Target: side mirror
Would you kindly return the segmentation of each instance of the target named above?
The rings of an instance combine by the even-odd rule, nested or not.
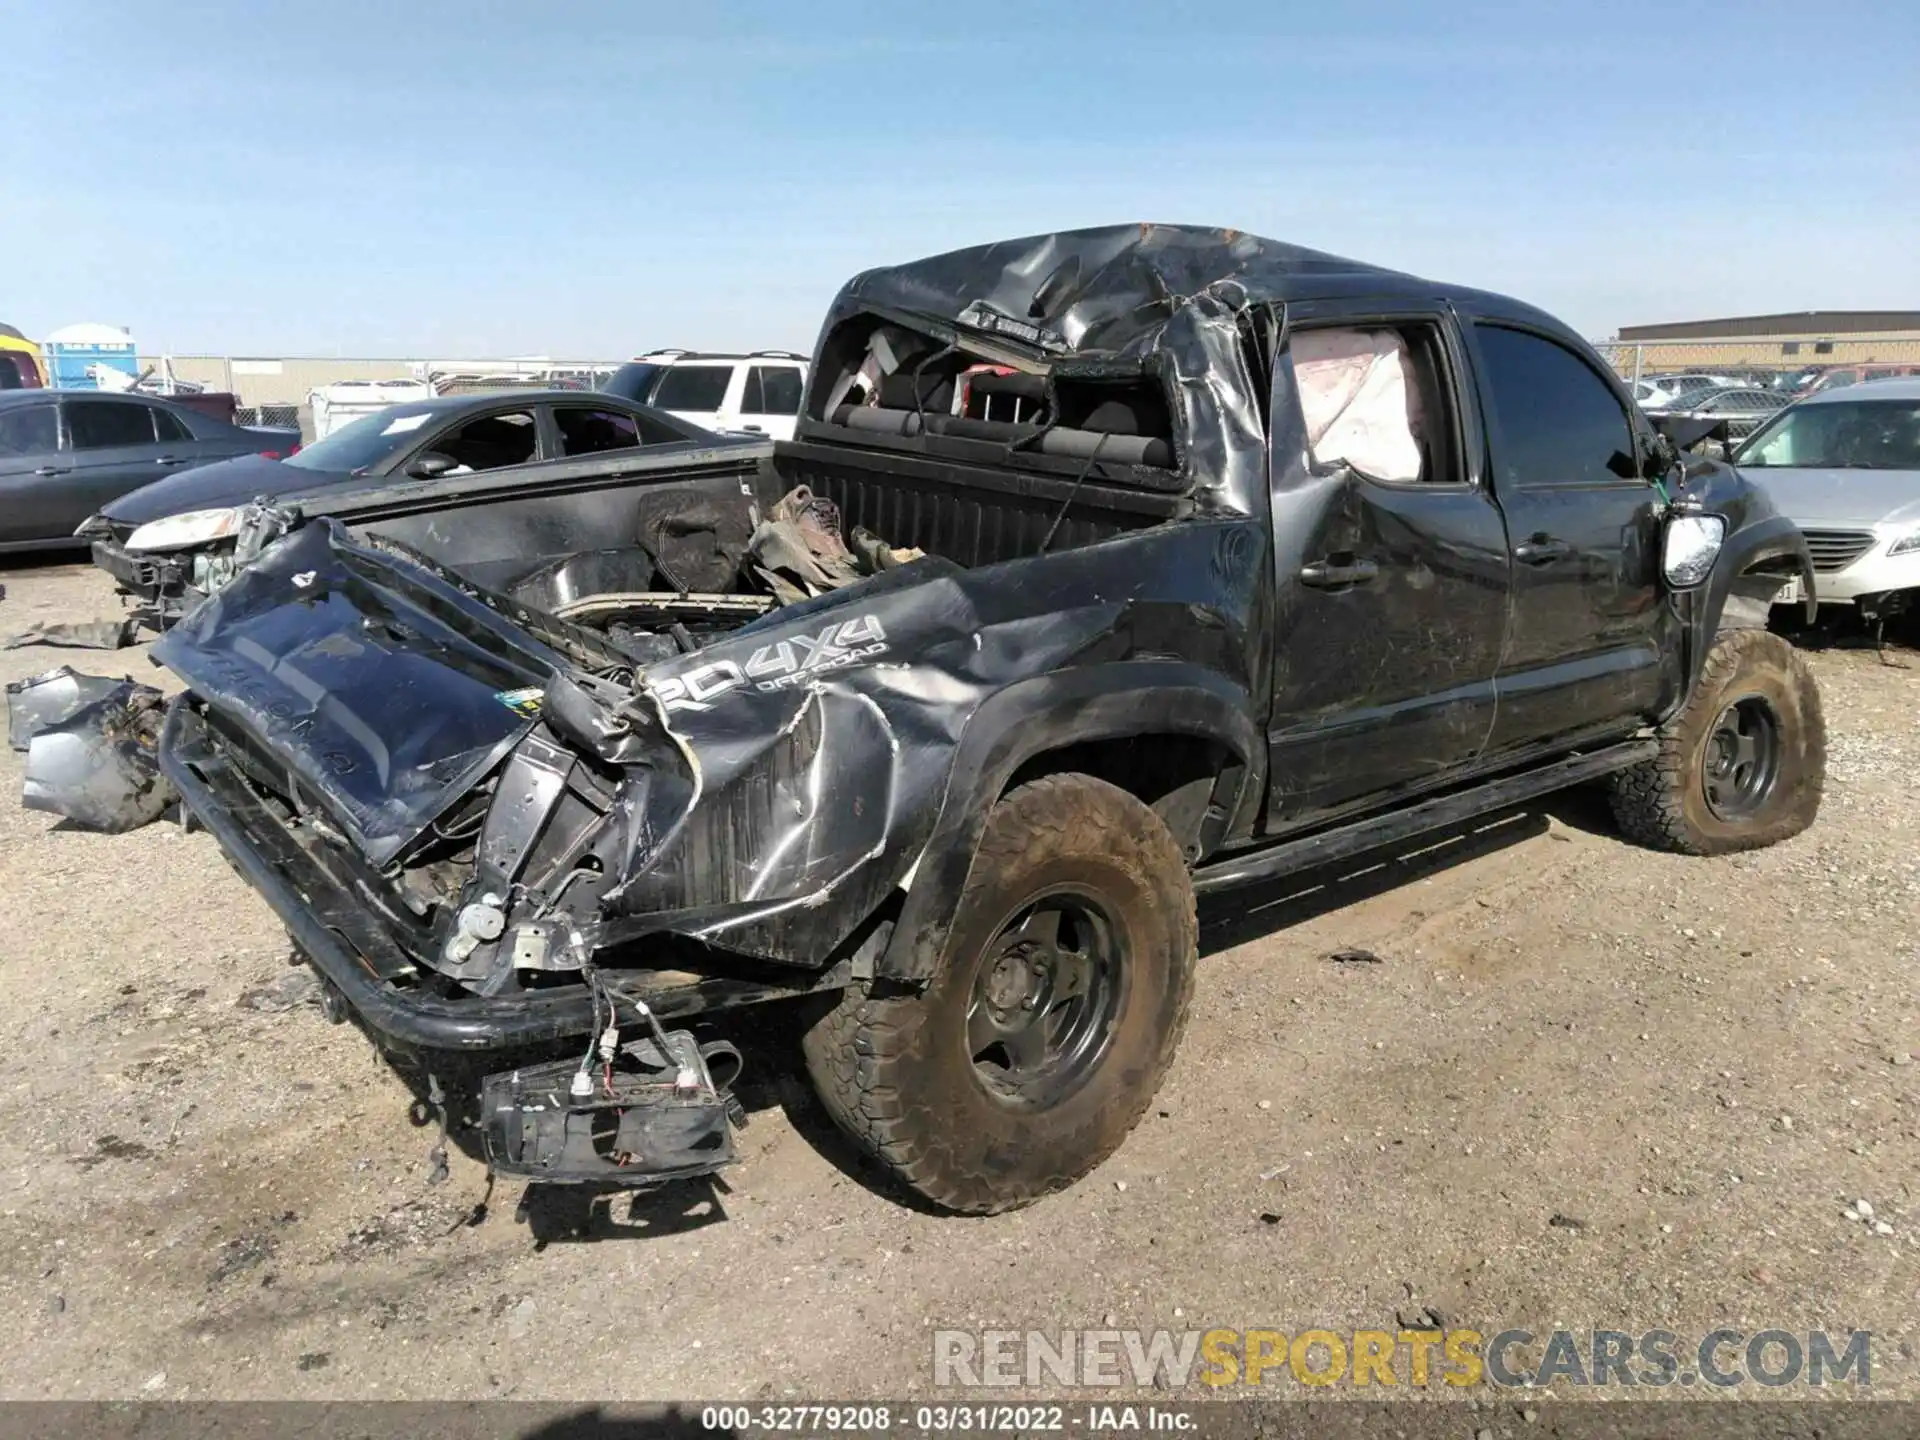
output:
[[[1679,461],[1679,450],[1670,437],[1661,431],[1656,425],[1642,456],[1643,478],[1650,480],[1659,480],[1670,474]]]
[[[1676,450],[1686,450],[1711,437],[1726,443],[1730,438],[1729,422],[1723,417],[1671,414],[1655,417],[1651,420],[1657,434],[1667,439]]]
[[[439,452],[429,451],[417,457],[406,466],[406,473],[411,477],[426,480],[436,479],[458,468],[459,462],[452,457]]]

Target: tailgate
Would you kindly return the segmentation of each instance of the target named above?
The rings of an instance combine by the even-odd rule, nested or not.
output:
[[[156,643],[153,657],[175,672],[208,707],[218,728],[237,732],[284,764],[298,799],[319,801],[372,864],[383,866],[486,774],[533,724],[527,691],[537,691],[560,660],[531,637],[435,576],[358,545],[335,523],[321,520],[290,534]]]

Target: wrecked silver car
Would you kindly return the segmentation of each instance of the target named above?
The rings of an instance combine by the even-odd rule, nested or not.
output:
[[[424,1054],[501,1053],[477,1117],[496,1169],[548,1179],[649,1183],[727,1164],[730,1053],[671,1026],[723,1007],[812,994],[803,1050],[828,1112],[904,1183],[952,1210],[999,1211],[1069,1185],[1113,1151],[1151,1102],[1185,1026],[1196,962],[1195,894],[1329,860],[1582,781],[1611,776],[1622,827],[1639,840],[1700,854],[1769,843],[1804,828],[1819,805],[1825,736],[1808,672],[1759,622],[1786,579],[1811,573],[1799,533],[1725,466],[1681,464],[1582,340],[1535,309],[1233,232],[1131,226],[1007,242],[856,277],[827,315],[795,441],[776,445],[746,493],[693,489],[600,543],[645,551],[649,589],[574,587],[541,607],[504,597],[396,541],[323,518],[261,531],[258,558],[166,635],[154,655],[187,683],[158,744],[162,770],[346,1006],[386,1043]]]

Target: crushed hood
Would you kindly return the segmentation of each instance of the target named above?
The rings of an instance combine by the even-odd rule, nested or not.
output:
[[[388,861],[490,769],[533,725],[531,703],[559,659],[457,590],[420,571],[402,569],[355,544],[338,524],[323,521],[297,529],[155,643],[153,657],[180,676],[229,725],[287,769],[299,794],[319,801],[373,864]]]

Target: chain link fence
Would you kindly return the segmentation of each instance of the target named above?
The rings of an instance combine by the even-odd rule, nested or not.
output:
[[[236,396],[235,424],[299,429],[307,442],[314,437],[312,394],[337,384],[395,382],[429,386],[433,394],[463,394],[522,388],[594,389],[603,384],[624,361],[601,359],[561,359],[545,358],[471,359],[340,357],[254,357],[178,354],[139,357],[138,366],[154,389],[226,393]]]
[[[1596,348],[1632,388],[1636,399],[1649,413],[1680,413],[1723,423],[1727,446],[1744,440],[1781,409],[1815,389],[1842,387],[1881,376],[1920,375],[1920,338],[1884,335],[1827,339],[1785,339],[1777,337],[1677,339],[1596,342]]]
[[[253,406],[236,406],[233,423],[242,427],[300,428],[301,407],[297,405],[273,404]]]
[[[1841,372],[1855,379],[1882,373],[1920,373],[1920,338],[1880,338],[1788,339],[1755,337],[1749,338],[1594,342],[1599,353],[1630,383],[1657,375],[1704,372],[1757,381],[1776,376],[1795,376],[1811,370]]]

